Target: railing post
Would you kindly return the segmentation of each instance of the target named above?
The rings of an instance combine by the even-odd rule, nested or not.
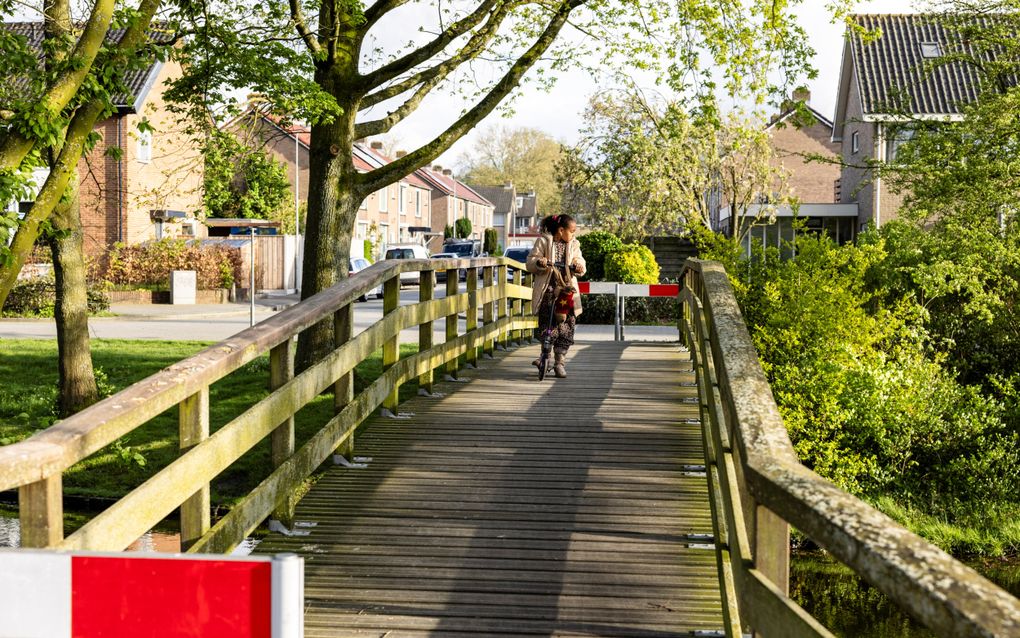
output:
[[[270,389],[274,391],[294,378],[293,339],[289,338],[271,349],[270,354]],[[295,443],[294,416],[293,412],[275,428],[271,434],[271,455],[273,467],[277,468],[288,460],[294,453]],[[296,503],[296,499],[290,490],[280,497],[271,516],[288,528],[292,527]]]
[[[384,283],[383,317],[395,311],[399,307],[400,276],[398,272]],[[383,371],[385,372],[399,361],[399,332],[383,344]],[[383,403],[383,409],[397,415],[399,400],[399,386],[395,384],[392,390]]]
[[[755,567],[774,583],[784,594],[789,595],[789,545],[790,541],[789,524],[762,505],[754,504],[753,542]]]
[[[209,389],[206,385],[198,392],[184,399],[178,406],[179,416],[179,447],[182,455],[209,437]],[[207,481],[203,487],[185,500],[180,506],[181,550],[185,551],[206,533],[211,526],[210,507],[210,487]]]
[[[337,349],[347,343],[353,336],[354,314],[354,303],[349,303],[334,313],[334,344]],[[334,384],[334,414],[338,414],[354,399],[354,372],[350,371],[340,377]],[[336,451],[349,460],[353,460],[355,439],[353,430]]]
[[[478,277],[476,268],[468,269],[466,287],[469,301],[466,316],[465,332],[469,334],[478,328]],[[468,347],[466,354],[466,363],[471,366],[477,368],[478,347],[473,345]]]
[[[512,310],[512,317],[519,318],[522,316],[522,311],[523,305],[521,299],[515,297],[511,304]],[[520,345],[523,339],[523,330],[518,329],[512,332],[513,339],[516,345]],[[522,275],[520,270],[516,269],[515,268],[513,282],[516,285],[521,285],[522,281]]]
[[[614,324],[614,341],[622,341],[621,332],[620,307],[620,283],[615,283],[615,301]]]
[[[435,277],[435,271],[429,270],[420,272],[419,291],[419,302],[423,304],[434,299]],[[427,321],[419,325],[419,353],[431,350],[433,346],[433,321]],[[418,383],[420,392],[432,394],[433,382],[433,371],[431,367],[419,376]]]
[[[21,546],[25,548],[41,548],[54,546],[63,541],[62,475],[58,473],[41,480],[19,487],[19,515],[21,539]]]
[[[507,292],[507,275],[508,271],[506,265],[500,265],[495,268],[496,273],[498,296],[496,310],[496,320],[502,319],[508,317]],[[509,343],[509,331],[499,332],[498,341],[500,347],[505,350]]]
[[[529,288],[532,288],[534,284],[534,275],[528,271],[527,273],[523,275],[523,285]],[[531,315],[533,311],[532,308],[532,303],[530,299],[523,302],[524,311],[523,315]],[[528,329],[526,335],[526,341],[530,343],[536,341],[535,335],[536,331],[533,329]]]
[[[458,314],[455,309],[452,313],[446,316],[446,321],[445,342],[449,342],[457,338],[458,334]],[[459,269],[454,269],[452,278],[449,271],[447,272],[446,291],[446,297],[449,298],[457,296],[459,292]],[[457,357],[452,357],[446,364],[446,375],[452,378],[457,378],[458,364]]]
[[[495,301],[483,304],[483,326],[489,326],[494,320]],[[493,275],[494,268],[490,266],[486,266],[483,270],[484,278],[484,288],[489,289],[493,287]],[[490,337],[486,339],[483,345],[483,350],[485,354],[491,357],[494,351],[494,339]]]

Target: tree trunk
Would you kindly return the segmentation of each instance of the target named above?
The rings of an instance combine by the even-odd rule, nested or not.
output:
[[[309,176],[309,194],[304,248],[301,290],[302,300],[333,286],[347,276],[351,239],[362,197],[357,191],[351,153],[353,148],[353,117],[357,110],[356,106],[344,104],[345,113],[329,124],[312,125]],[[333,320],[325,320],[303,332],[299,337],[296,365],[298,371],[304,370],[330,351],[333,346]]]
[[[74,175],[68,187],[68,199],[58,204],[51,219],[53,227],[49,240],[53,261],[56,284],[55,318],[57,330],[59,360],[59,413],[61,417],[69,416],[98,401],[98,392],[91,355],[88,320],[86,270],[83,247],[83,231],[80,217],[78,194],[78,177]]]

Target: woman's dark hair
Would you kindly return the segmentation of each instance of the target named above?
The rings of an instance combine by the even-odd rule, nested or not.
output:
[[[562,228],[567,228],[575,220],[569,215],[563,214],[545,216],[540,223],[541,230],[545,233],[555,235],[558,230]]]

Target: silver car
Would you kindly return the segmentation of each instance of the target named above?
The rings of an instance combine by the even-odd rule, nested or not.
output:
[[[352,275],[365,269],[371,265],[365,258],[351,258],[349,262],[349,274]],[[372,296],[377,299],[383,298],[383,287],[380,285],[360,297],[357,301],[367,301],[368,296]]]

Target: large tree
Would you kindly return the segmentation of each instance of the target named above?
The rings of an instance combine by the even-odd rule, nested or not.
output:
[[[568,149],[558,171],[564,187],[564,210],[583,219],[589,224],[637,241],[651,235],[711,229],[713,212],[725,205],[732,209],[730,235],[739,239],[772,206],[787,203],[785,175],[772,164],[773,150],[761,119],[738,114],[720,116],[710,100],[691,110],[682,102],[664,98],[650,99],[643,91],[633,90],[606,93],[593,97],[585,116],[586,124],[578,144]],[[769,204],[752,213],[752,205]]]
[[[538,129],[525,127],[511,128],[493,126],[483,131],[475,142],[471,151],[461,158],[466,170],[464,179],[471,184],[496,185],[512,182],[518,191],[536,191],[538,200],[538,209],[543,215],[559,212],[561,199],[560,190],[556,180],[556,167],[561,155],[561,144],[547,133]]]
[[[194,38],[184,52],[191,75],[179,88],[178,97],[193,103],[228,100],[230,87],[245,87],[272,98],[282,117],[307,119],[311,124],[310,181],[302,292],[305,298],[332,286],[345,276],[351,237],[360,201],[432,161],[498,107],[528,76],[541,83],[561,69],[587,61],[593,66],[615,57],[646,69],[658,68],[675,89],[711,92],[719,81],[733,94],[752,84],[759,89],[769,81],[764,69],[798,70],[806,61],[805,34],[790,20],[788,1],[760,0],[625,1],[605,0],[469,0],[435,2],[330,0],[249,5],[245,2],[216,4],[184,0],[179,10]],[[416,111],[430,95],[446,90],[462,97],[463,110],[454,109],[435,137],[386,166],[360,174],[352,164],[351,149],[357,139],[386,134]],[[331,326],[326,322],[304,333],[299,344],[299,365],[306,365],[331,345]],[[418,33],[408,32],[408,24],[418,25]]]

